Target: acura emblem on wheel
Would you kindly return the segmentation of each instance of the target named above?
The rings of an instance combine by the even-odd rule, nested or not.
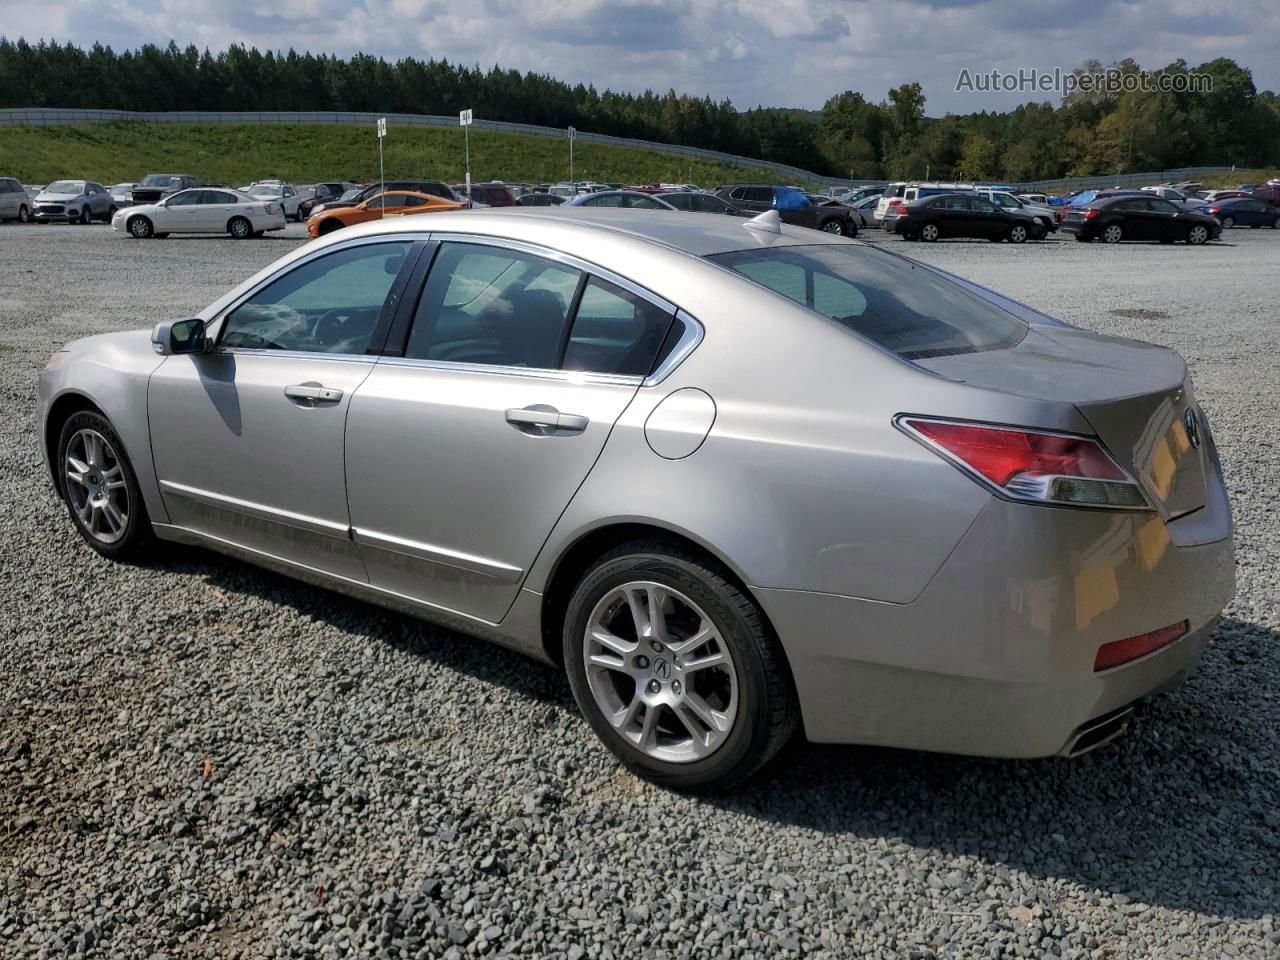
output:
[[[664,658],[659,657],[654,660],[653,665],[653,671],[655,676],[659,679],[665,681],[669,680],[672,675],[672,666],[670,662]]]
[[[1201,440],[1197,416],[1193,407],[1188,407],[1184,415],[1184,425],[1188,440],[1193,448],[1199,448],[1201,445]]]

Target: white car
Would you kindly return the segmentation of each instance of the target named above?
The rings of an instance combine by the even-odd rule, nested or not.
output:
[[[299,207],[304,198],[293,185],[276,181],[264,181],[253,184],[244,192],[251,198],[261,201],[274,202],[281,206],[287,219],[300,220]]]
[[[1058,221],[1056,213],[1049,205],[1032,202],[1024,197],[1014,195],[1008,192],[979,187],[976,191],[977,195],[994,203],[1005,209],[1020,210],[1032,216],[1042,227],[1045,234],[1058,231]]]
[[[194,188],[176,193],[157,203],[133,206],[119,211],[112,219],[112,229],[134,238],[165,237],[172,233],[203,233],[228,234],[238,239],[260,236],[267,231],[284,229],[287,222],[280,202],[260,200],[228,189]]]

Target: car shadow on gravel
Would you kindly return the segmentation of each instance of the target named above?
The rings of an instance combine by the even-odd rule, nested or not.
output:
[[[1274,695],[1269,688],[1280,643],[1280,632],[1240,620],[1224,619],[1198,673],[1179,689],[1139,706],[1127,735],[1080,758],[1027,761],[981,759],[897,750],[798,743],[758,781],[708,801],[731,813],[853,838],[877,838],[1020,870],[1037,877],[1069,880],[1105,896],[1121,895],[1135,902],[1231,917],[1254,918],[1280,910],[1280,764]]]
[[[859,841],[880,839],[1046,878],[1069,880],[1101,895],[1222,916],[1253,918],[1280,910],[1280,777],[1274,713],[1248,709],[1263,700],[1240,683],[1266,683],[1257,667],[1280,651],[1280,633],[1255,624],[1224,618],[1199,673],[1181,688],[1139,707],[1127,735],[1076,760],[995,760],[876,748],[809,744],[798,738],[763,774],[731,791],[687,799],[724,813]],[[222,591],[259,597],[351,635],[377,642],[557,709],[578,714],[562,672],[502,647],[203,550],[181,549],[168,554],[155,565],[178,576],[196,576]]]

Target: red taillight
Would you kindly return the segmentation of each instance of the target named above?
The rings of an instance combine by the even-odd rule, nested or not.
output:
[[[950,460],[1010,498],[1035,502],[1148,510],[1149,504],[1135,482],[1113,461],[1096,441],[1087,438],[950,421],[905,417],[898,421],[901,427]]]
[[[888,206],[893,207],[898,206],[902,204],[902,199],[890,199]]]
[[[900,206],[898,214],[899,218],[903,217],[908,215],[910,208],[907,206]]]
[[[1137,659],[1171,644],[1186,634],[1189,629],[1189,621],[1184,621],[1143,634],[1102,645],[1097,651],[1094,667],[1095,672],[1111,668]]]
[[[1096,217],[1099,215],[1099,211],[1095,209],[1086,209],[1083,213],[1083,217],[1086,219],[1091,219]]]
[[[1220,208],[1215,206],[1209,208],[1209,213],[1216,215],[1220,212]]]

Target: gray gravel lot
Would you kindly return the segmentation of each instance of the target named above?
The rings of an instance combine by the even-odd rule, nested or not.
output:
[[[869,235],[1087,328],[1167,343],[1187,356],[1220,445],[1238,523],[1239,593],[1196,678],[1143,710],[1127,738],[1075,761],[1008,762],[798,743],[764,778],[712,800],[665,793],[623,773],[591,736],[558,673],[511,653],[199,551],[175,551],[150,567],[113,566],[82,545],[48,484],[32,423],[36,374],[53,348],[74,337],[185,316],[294,245],[301,231],[246,243],[212,238],[130,242],[104,228],[0,225],[0,533],[0,956],[203,957],[897,957],[1280,957],[1280,456],[1280,344],[1275,287],[1280,232],[1235,230],[1210,246],[944,243],[929,246]]]

